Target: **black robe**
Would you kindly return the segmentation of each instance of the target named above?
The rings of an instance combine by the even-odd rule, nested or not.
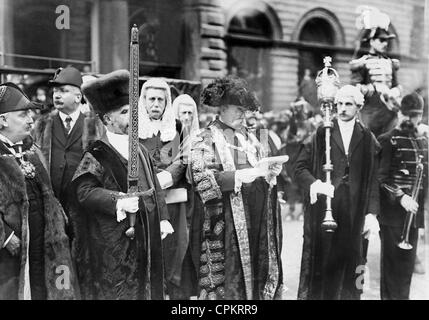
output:
[[[302,146],[296,162],[294,179],[306,193],[304,220],[304,238],[298,299],[359,299],[361,291],[355,284],[357,277],[362,274],[356,272],[357,266],[365,264],[363,255],[362,238],[363,224],[367,213],[378,214],[379,209],[378,196],[378,187],[376,179],[377,151],[379,147],[372,133],[356,121],[349,148],[348,157],[346,156],[338,124],[335,120],[331,138],[331,159],[334,169],[330,176],[335,189],[334,197],[332,201],[333,215],[338,224],[337,230],[333,233],[322,232],[321,225],[325,214],[326,202],[324,196],[319,196],[318,200],[314,205],[310,205],[308,196],[311,184],[318,179],[325,181],[325,174],[322,167],[325,162],[325,131],[321,125],[311,137],[311,141],[306,141]],[[348,173],[348,186],[345,186],[342,182]]]
[[[127,162],[104,138],[97,141],[90,146],[84,156],[76,172],[72,182],[74,200],[71,213],[76,237],[73,243],[73,251],[77,262],[78,274],[84,299],[164,299],[163,257],[160,233],[160,220],[169,219],[163,194],[155,175],[152,162],[145,148],[140,145],[140,174],[139,183],[144,191],[154,187],[153,196],[140,196],[140,207],[136,221],[136,235],[134,240],[130,240],[125,233],[129,226],[129,217],[118,223],[116,219],[116,203],[119,192],[127,193]]]
[[[184,150],[184,142],[189,143],[184,134],[180,121],[176,119],[176,135],[173,140],[166,142],[161,141],[161,131],[155,136],[141,140],[143,144],[150,154],[154,161],[155,172],[158,173],[164,170],[170,173],[173,181],[173,185],[167,189],[185,188],[187,192],[188,201],[180,203],[171,203],[167,205],[170,218],[170,222],[175,232],[167,236],[163,241],[163,245],[165,264],[165,273],[170,299],[187,299],[191,296],[196,294],[196,279],[198,271],[196,261],[191,258],[195,255],[193,249],[193,215],[196,207],[195,200],[194,191],[191,186],[187,181],[186,174],[189,174],[187,164],[188,160],[188,156]]]

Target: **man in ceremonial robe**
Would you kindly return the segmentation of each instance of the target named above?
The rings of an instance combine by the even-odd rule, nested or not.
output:
[[[48,173],[43,164],[43,157],[39,149],[34,145],[30,136],[30,132],[33,122],[29,110],[36,107],[22,92],[17,86],[11,83],[0,84],[0,300],[7,299],[59,300],[79,298],[79,291],[69,248],[69,240],[65,232],[66,217],[60,204],[54,195]]]
[[[192,178],[203,210],[200,219],[199,299],[229,299],[240,300],[263,299],[281,299],[283,280],[281,259],[282,227],[280,214],[277,210],[276,178],[282,167],[280,163],[268,167],[258,166],[258,161],[270,155],[268,144],[268,132],[266,132],[263,145],[245,126],[245,113],[255,111],[259,108],[259,104],[244,79],[227,77],[215,80],[204,89],[202,96],[202,103],[220,109],[220,117],[211,123],[196,136],[191,149]]]
[[[165,189],[167,205],[170,219],[174,232],[163,241],[167,290],[170,299],[188,299],[196,294],[197,271],[192,258],[192,247],[190,241],[190,225],[193,214],[193,202],[188,195],[191,191],[191,187],[186,178],[188,151],[185,145],[186,131],[179,120],[175,116],[172,104],[170,86],[161,78],[151,78],[143,84],[139,102],[139,134],[143,144],[153,158],[156,172],[162,188]]]
[[[357,88],[349,84],[338,90],[335,100],[338,112],[337,119],[333,120],[330,144],[333,169],[331,176],[332,185],[322,181],[326,180],[323,166],[326,162],[325,155],[325,128],[322,126],[302,144],[295,165],[294,179],[306,194],[304,220],[304,238],[298,299],[307,300],[334,300],[359,299],[363,288],[357,284],[356,280],[362,273],[358,266],[364,266],[363,243],[362,235],[377,231],[378,225],[375,217],[378,213],[378,187],[376,179],[377,141],[371,132],[358,121],[357,114],[364,101],[363,96]],[[339,227],[332,233],[324,232],[321,225],[324,218],[326,206],[325,196],[332,197],[332,214]],[[318,194],[322,195],[317,199]]]
[[[144,195],[124,197],[127,190],[127,181],[129,115],[129,72],[125,70],[118,70],[86,83],[82,87],[83,92],[106,127],[106,134],[89,146],[72,180],[75,199],[72,212],[72,219],[76,236],[73,247],[78,269],[78,273],[84,299],[164,299],[164,281],[163,254],[161,240],[166,235],[163,230],[170,228],[167,209],[151,158],[145,148],[141,144],[138,151],[139,167],[139,185]],[[129,213],[136,213],[135,238],[128,237],[125,232],[130,226]]]

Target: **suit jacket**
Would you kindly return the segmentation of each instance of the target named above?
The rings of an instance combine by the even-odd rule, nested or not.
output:
[[[35,142],[41,149],[46,162],[46,166],[50,174],[53,188],[57,198],[61,198],[62,193],[66,191],[76,169],[81,159],[84,150],[90,142],[100,138],[105,133],[105,128],[97,116],[92,113],[85,114],[81,113],[78,118],[76,123],[68,136],[65,133],[63,124],[56,109],[53,112],[37,120],[33,131],[33,135]]]

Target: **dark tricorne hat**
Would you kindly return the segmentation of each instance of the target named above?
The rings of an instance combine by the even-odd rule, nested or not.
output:
[[[413,92],[413,93],[405,95],[402,99],[401,101],[401,105],[400,109],[401,113],[407,116],[422,114],[423,112],[424,101],[422,96],[415,92]]]
[[[247,82],[241,78],[228,76],[223,78],[217,78],[204,89],[201,96],[201,103],[213,107],[217,107],[229,105],[236,105],[244,107],[250,111],[259,111],[260,105],[254,93],[250,90]]]
[[[125,70],[117,70],[107,74],[103,75],[96,79],[85,82],[82,86],[82,91],[83,93],[94,109],[94,111],[100,115],[103,115],[109,112],[117,109],[129,103],[129,71],[124,69]]]
[[[396,36],[385,29],[380,27],[375,27],[377,28],[369,29],[365,29],[363,32],[362,40],[363,42],[368,41],[371,39],[391,39],[396,38]]]
[[[18,86],[10,82],[0,84],[0,114],[3,114],[9,112],[19,111],[31,109],[41,109],[41,104],[36,103],[32,102]]]
[[[55,73],[53,80],[50,80],[49,83],[53,86],[71,85],[79,88],[80,90],[82,83],[82,78],[81,74],[79,70],[73,67],[69,66],[70,67],[63,68],[59,68]]]

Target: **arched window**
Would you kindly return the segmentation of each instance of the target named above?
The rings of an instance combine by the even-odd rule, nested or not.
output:
[[[228,52],[227,66],[229,74],[239,76],[247,80],[251,88],[256,94],[262,105],[262,111],[271,110],[270,102],[271,90],[270,82],[271,78],[271,67],[269,54],[272,46],[273,40],[282,39],[281,26],[278,18],[274,10],[262,1],[248,1],[244,0],[238,2],[232,7],[227,10],[227,32],[226,41]]]
[[[299,51],[298,80],[299,91],[298,94],[303,97],[318,111],[317,94],[314,79],[317,72],[323,68],[323,60],[325,56],[329,56],[333,57],[333,62],[335,65],[335,53],[334,46],[344,46],[344,33],[339,21],[334,14],[327,10],[322,8],[316,8],[306,13],[300,20],[294,34],[294,40],[301,44]]]
[[[273,32],[271,24],[268,18],[264,13],[252,8],[246,8],[236,14],[232,19],[229,25],[228,34],[233,35],[242,35],[264,39],[271,40],[273,36]]]
[[[301,30],[299,37],[299,40],[303,42],[323,44],[331,45],[335,45],[334,31],[332,27],[328,21],[322,18],[314,18],[306,22],[306,23]]]

